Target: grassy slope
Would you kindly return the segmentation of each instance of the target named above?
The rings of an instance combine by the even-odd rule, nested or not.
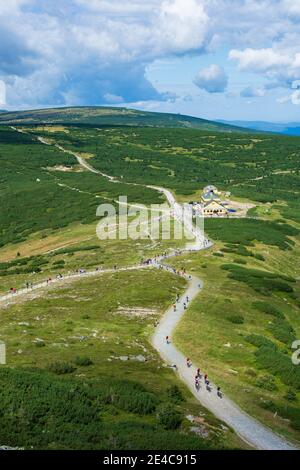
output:
[[[168,393],[169,388],[178,382],[174,374],[169,368],[163,366],[160,359],[147,341],[154,322],[184,286],[184,281],[167,273],[149,270],[145,272],[118,273],[50,289],[47,293],[28,302],[14,305],[2,311],[0,322],[1,326],[1,337],[7,344],[9,366],[19,371],[19,376],[5,375],[5,369],[0,371],[0,381],[4,386],[1,393],[2,401],[9,403],[19,415],[17,421],[4,412],[0,416],[0,437],[2,441],[14,446],[32,446],[36,448],[151,448],[155,449],[228,447],[243,446],[233,433],[222,431],[219,422],[199,406],[187,391],[180,385],[183,400],[174,402]],[[158,423],[155,410],[162,403],[171,402],[173,407],[184,416],[191,414],[200,416],[209,435],[204,440],[189,432],[189,423],[184,419],[180,431],[165,431]],[[76,371],[59,379],[41,372],[55,362],[67,363],[76,367]],[[28,388],[23,370],[32,370],[30,399],[26,398]],[[79,417],[75,397],[69,402],[74,386],[77,392],[76,399],[81,400],[80,409],[85,411]],[[69,400],[68,414],[55,400],[56,393],[61,400]],[[91,359],[92,364],[87,366],[75,364],[77,356]],[[151,397],[144,397],[136,393],[129,381],[139,390],[142,386]],[[87,423],[83,421],[83,415],[96,412]],[[121,308],[134,309],[138,316],[132,316]],[[142,363],[133,358],[140,354],[148,360]],[[154,410],[142,412],[150,404],[154,399]],[[94,397],[88,403],[85,394],[90,390]],[[48,404],[46,410],[40,397],[42,393]],[[130,361],[120,361],[119,356],[130,356]],[[18,397],[17,382],[22,388],[22,397]],[[77,421],[77,433],[74,434],[73,420]],[[48,432],[40,433],[40,425]],[[50,389],[58,389],[48,396]]]
[[[143,126],[162,127],[191,128],[216,131],[233,132],[247,132],[242,128],[184,115],[165,113],[160,113],[141,111],[126,108],[108,107],[72,107],[70,108],[61,108],[34,110],[27,111],[5,112],[1,113],[0,119],[0,123],[37,124],[44,123],[81,124],[123,126]]]
[[[260,369],[254,354],[256,349],[245,340],[246,333],[256,332],[274,341],[289,355],[291,346],[275,339],[269,325],[273,318],[253,308],[253,301],[266,298],[246,284],[228,277],[228,272],[221,269],[222,264],[243,260],[247,262],[246,268],[257,268],[296,277],[300,276],[295,261],[300,254],[297,240],[290,251],[279,249],[286,246],[290,229],[277,220],[287,216],[288,226],[296,226],[299,215],[298,203],[299,171],[298,139],[274,136],[263,137],[204,133],[192,130],[148,129],[118,129],[100,130],[80,128],[43,129],[37,131],[74,150],[94,154],[92,164],[100,169],[116,175],[123,175],[125,180],[158,183],[172,188],[184,199],[190,199],[206,183],[215,183],[225,190],[230,188],[234,195],[260,202],[256,215],[269,219],[275,226],[260,224],[259,233],[254,226],[249,232],[249,222],[239,222],[239,230],[219,232],[212,226],[210,230],[211,236],[218,240],[215,250],[219,250],[235,236],[244,243],[254,240],[255,246],[248,249],[265,257],[264,262],[249,256],[227,253],[221,258],[208,252],[194,255],[191,260],[185,259],[187,268],[195,270],[205,281],[205,289],[178,330],[177,340],[180,347],[197,362],[247,409],[274,427],[296,438],[297,434],[283,418],[289,409],[298,405],[283,398],[289,388],[275,375],[276,389],[267,390],[256,383],[272,373]],[[52,223],[41,227],[31,226],[26,241],[5,245],[0,251],[2,261],[14,259],[18,250],[22,257],[73,244],[95,245],[94,224],[81,225],[76,214],[72,224],[55,230]],[[154,246],[146,241],[139,243],[107,242],[98,250],[54,256],[43,268],[43,273],[29,276],[35,279],[57,272],[53,267],[53,261],[64,260],[66,264],[60,271],[86,266],[135,263],[142,257],[162,250],[165,245]],[[283,311],[299,338],[299,311],[296,298],[274,293],[265,300]],[[55,177],[61,181],[92,193],[99,190],[94,186],[93,178],[55,171]],[[36,153],[22,142],[17,151],[16,145],[8,148],[9,143],[4,143],[0,153],[7,163],[14,153],[18,159],[25,153],[24,170],[28,171],[28,158]],[[5,291],[12,284],[21,285],[28,279],[28,275],[1,276],[1,290]],[[42,146],[36,157],[48,155],[52,166],[61,162],[65,155]],[[273,399],[279,411],[277,416],[258,405]],[[225,318],[233,313],[244,316],[244,324],[236,325]],[[82,203],[80,192],[68,205],[70,213]],[[11,195],[24,184],[23,174],[9,190]],[[31,167],[32,175],[27,190],[31,191],[32,179],[37,177],[36,168]],[[40,190],[36,195],[35,204],[43,208],[43,199],[39,200]],[[33,221],[33,212],[26,212],[26,222]],[[105,191],[98,194],[108,197],[111,189],[105,185]],[[296,293],[300,290],[297,282],[293,287]],[[132,197],[146,198],[137,192]],[[14,170],[7,174],[8,179],[15,174]],[[38,173],[45,162],[39,162]],[[146,201],[150,201],[153,194],[148,194]],[[125,365],[117,363],[118,371]],[[136,279],[132,279],[132,285],[136,285]],[[223,346],[229,342],[231,347]]]
[[[281,338],[283,327],[287,324],[293,327],[295,338],[299,338],[300,332],[299,300],[300,296],[300,283],[291,283],[294,290],[295,298],[289,294],[274,290],[269,297],[255,290],[246,283],[228,277],[228,271],[223,270],[222,266],[227,263],[246,269],[256,269],[283,274],[293,277],[299,277],[299,269],[294,260],[300,255],[299,239],[292,251],[282,250],[272,245],[257,243],[249,248],[253,254],[264,255],[265,261],[261,261],[249,256],[244,256],[234,253],[219,254],[225,245],[220,241],[208,252],[196,254],[191,258],[178,259],[174,265],[179,266],[185,263],[187,269],[196,273],[204,280],[204,289],[178,327],[175,336],[176,344],[217,382],[221,384],[228,395],[234,398],[242,407],[275,429],[299,441],[299,431],[286,419],[292,409],[297,408],[300,397],[299,388],[293,381],[290,385],[285,384],[272,367],[268,370],[260,365],[255,356],[256,349],[246,339],[249,334],[258,334],[273,341],[287,357],[290,365],[292,352],[291,346],[292,338],[279,341],[274,335],[272,327],[276,320],[272,315],[264,313],[257,308],[255,302],[263,302],[277,308],[285,318],[284,323],[278,332]],[[291,401],[284,398],[290,390],[298,397]],[[266,410],[263,405],[271,402],[276,405],[272,412]],[[299,413],[294,413],[295,422],[299,426]],[[234,323],[231,317],[243,319],[241,323]],[[259,280],[259,287],[263,286],[264,280]],[[279,412],[274,415],[275,409]]]

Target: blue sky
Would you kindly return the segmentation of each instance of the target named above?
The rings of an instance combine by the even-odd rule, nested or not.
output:
[[[0,108],[23,109],[56,106],[99,105],[127,106],[140,109],[188,114],[210,119],[289,121],[300,121],[300,0],[42,0],[10,0],[0,2]]]

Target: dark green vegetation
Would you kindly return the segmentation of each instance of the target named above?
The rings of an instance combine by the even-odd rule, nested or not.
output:
[[[299,441],[300,416],[298,404],[300,397],[300,368],[292,362],[292,343],[300,336],[300,317],[299,250],[299,227],[292,221],[285,223],[281,221],[264,219],[257,220],[251,219],[209,219],[205,221],[205,229],[216,242],[212,250],[189,256],[183,256],[171,261],[175,267],[186,266],[189,272],[193,272],[205,281],[202,295],[192,303],[189,311],[175,333],[175,341],[182,351],[211,376],[214,382],[222,385],[225,391],[252,415],[256,416],[275,430]]]
[[[243,245],[252,246],[257,242],[260,242],[266,245],[272,245],[277,246],[282,249],[290,249],[294,242],[290,237],[295,236],[300,233],[298,229],[286,223],[278,223],[271,221],[251,219],[238,219],[234,220],[228,219],[223,220],[215,219],[206,219],[205,226],[206,231],[211,238],[215,240],[220,240],[230,245],[221,250],[227,253],[231,251],[244,256],[250,256],[254,255]]]
[[[107,377],[83,382],[74,378],[61,379],[52,374],[38,370],[0,369],[0,397],[1,401],[0,422],[0,441],[12,446],[39,449],[155,449],[208,449],[214,447],[214,443],[194,436],[190,433],[173,431],[179,427],[183,419],[183,411],[168,403],[167,395],[159,395],[149,391],[135,381],[111,379]]]
[[[141,111],[125,108],[97,107],[74,107],[72,108],[65,108],[47,109],[13,112],[2,112],[0,118],[0,123],[32,124],[36,123],[40,125],[52,123],[61,124],[70,124],[106,126],[127,126],[189,128],[194,128],[206,130],[229,132],[247,132],[245,129],[208,120],[178,114],[160,113]]]
[[[137,117],[124,110],[101,112],[101,120],[82,124],[97,117],[71,110],[69,119],[77,119],[76,124],[66,125],[68,112],[53,110],[42,111],[45,118],[65,125],[29,125],[31,119],[39,119],[39,112],[20,117],[27,134],[20,134],[6,127],[0,128],[1,196],[5,202],[0,209],[1,260],[0,269],[1,291],[5,292],[13,285],[21,286],[30,278],[36,280],[84,267],[128,265],[168,248],[170,241],[152,245],[148,239],[144,242],[120,241],[102,243],[95,237],[96,206],[125,194],[131,202],[148,204],[162,201],[157,192],[124,183],[153,184],[171,188],[180,200],[197,200],[204,185],[213,184],[235,196],[259,202],[249,213],[250,219],[206,219],[206,232],[216,242],[213,249],[176,258],[173,262],[180,270],[183,265],[204,280],[204,291],[192,304],[174,339],[181,349],[246,410],[286,436],[297,439],[298,422],[299,375],[291,361],[291,342],[300,335],[299,255],[300,141],[296,138],[272,135],[229,133],[207,130],[154,127],[128,127],[134,122],[141,126],[145,117]],[[51,290],[47,296],[2,310],[0,322],[1,338],[7,343],[9,361],[16,369],[14,379],[10,375],[12,408],[17,412],[3,418],[4,427],[20,421],[23,443],[34,442],[36,446],[77,448],[80,439],[84,448],[128,448],[133,441],[136,448],[202,447],[204,440],[191,435],[185,416],[189,414],[199,415],[199,408],[183,388],[168,368],[163,367],[148,342],[154,322],[182,288],[180,280],[158,272],[147,271],[107,275]],[[78,387],[82,409],[95,416],[86,426],[74,408],[57,421],[55,397],[52,405],[53,427],[59,429],[62,437],[59,444],[50,428],[50,419],[45,420],[50,437],[37,434],[42,421],[30,415],[35,403],[24,405],[24,416],[38,420],[32,436],[23,418],[19,395],[13,391],[19,381],[22,385],[25,374],[34,374],[37,385],[34,394],[37,410],[41,410],[39,393],[47,395],[48,383],[66,387],[60,396],[69,397],[74,387]],[[80,168],[76,159],[55,147],[56,143],[79,154],[98,170],[119,178],[123,182],[117,184]],[[114,402],[93,400],[94,389],[103,398],[106,381],[112,388]],[[79,420],[82,433],[69,440],[74,420]],[[218,432],[212,435],[220,448],[225,438]],[[51,145],[41,145],[35,136],[43,136]],[[115,119],[122,119],[123,127],[111,127]],[[21,446],[16,440],[8,441],[1,435],[3,442]],[[134,359],[142,354],[147,358],[145,362]],[[210,439],[204,443],[209,449],[212,443]]]
[[[97,220],[96,211],[98,204],[112,202],[121,195],[126,194],[129,202],[151,203],[161,201],[156,191],[120,184],[110,184],[106,178],[87,172],[79,172],[53,171],[58,166],[72,167],[78,163],[75,158],[51,146],[47,146],[37,142],[33,136],[19,133],[7,128],[0,128],[0,163],[1,167],[0,184],[1,201],[5,201],[0,208],[0,247],[10,242],[16,243],[25,240],[29,234],[50,228],[55,229],[65,227],[76,221],[86,224]]]
[[[257,360],[261,368],[268,371],[275,376],[279,376],[285,384],[293,387],[299,391],[300,389],[300,370],[294,365],[289,357],[281,351],[274,342],[264,337],[257,335],[250,335],[245,339],[258,348],[255,354]]]
[[[256,291],[266,296],[270,295],[273,291],[277,291],[289,293],[293,292],[293,288],[290,282],[295,282],[295,280],[279,274],[261,270],[249,269],[236,265],[232,264],[222,265],[222,269],[229,271],[229,277],[237,281],[243,282]]]
[[[270,202],[283,201],[287,204],[296,204],[299,198],[298,192],[299,184],[299,162],[300,142],[298,138],[285,136],[206,132],[192,129],[134,128],[76,128],[68,127],[68,133],[62,130],[57,132],[49,126],[32,130],[47,136],[51,136],[68,148],[93,154],[93,165],[103,171],[116,176],[122,175],[127,181],[162,184],[181,194],[192,194],[207,184],[214,184],[225,190],[230,190],[236,196],[246,197],[255,201]],[[281,206],[283,212],[285,206]]]
[[[7,445],[38,449],[192,449],[232,447],[238,444],[230,430],[224,433],[218,421],[201,408],[182,385],[178,386],[178,381],[171,368],[163,367],[160,359],[147,341],[154,322],[184,287],[185,281],[165,272],[148,270],[109,274],[54,288],[31,301],[14,305],[1,311],[0,325],[1,337],[7,344],[9,367],[0,368],[0,442]],[[186,415],[200,416],[200,412],[210,437],[204,439],[192,433]]]
[[[233,195],[247,197],[256,201],[271,201],[282,216],[294,220],[299,220],[299,140],[293,137],[213,132],[191,129],[145,128],[133,127],[121,128],[69,127],[49,125],[45,126],[25,127],[25,131],[45,137],[52,143],[59,143],[65,148],[87,156],[90,162],[95,168],[128,182],[155,184],[171,188],[181,196],[192,195],[206,184],[216,184],[222,189],[232,191]],[[112,184],[105,178],[87,171],[81,171],[74,156],[59,151],[54,145],[43,145],[28,134],[21,134],[3,126],[0,130],[0,158],[1,164],[0,191],[7,204],[1,205],[0,244],[25,240],[29,234],[40,230],[66,227],[73,222],[90,223],[96,220],[96,207],[103,202],[113,202],[121,195],[128,195],[128,201],[147,204],[162,202],[163,198],[153,190],[121,183]],[[286,223],[247,221],[253,227],[248,240],[242,240],[248,244],[253,237],[264,242],[269,236],[269,242],[286,248],[290,245],[286,237],[295,234],[295,229]],[[241,221],[235,221],[232,232],[226,235],[229,242],[239,240],[241,229]],[[220,232],[217,221],[208,221],[208,228],[214,237],[216,231]],[[225,237],[218,232],[217,237]]]

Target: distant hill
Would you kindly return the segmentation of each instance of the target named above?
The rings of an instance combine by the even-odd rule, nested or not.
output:
[[[227,121],[222,120],[218,121],[219,123],[226,124],[235,126],[239,126],[253,130],[256,130],[264,132],[273,132],[283,134],[285,135],[300,136],[300,123],[291,122],[289,123],[276,123],[261,121]]]
[[[163,127],[191,128],[211,131],[230,132],[248,132],[247,130],[228,124],[221,123],[184,115],[141,111],[132,109],[115,107],[70,107],[68,108],[56,108],[35,110],[8,112],[0,113],[0,124],[49,124],[77,124],[102,125],[113,125],[140,126]]]

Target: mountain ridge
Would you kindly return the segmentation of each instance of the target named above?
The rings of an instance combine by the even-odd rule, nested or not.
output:
[[[248,129],[228,124],[185,115],[168,113],[141,111],[129,108],[119,107],[85,106],[75,106],[73,107],[64,107],[19,111],[5,111],[0,113],[0,124],[20,124],[24,125],[45,124],[59,124],[70,125],[74,124],[103,125],[119,126],[160,127],[190,128],[221,132],[236,132],[249,133]]]

